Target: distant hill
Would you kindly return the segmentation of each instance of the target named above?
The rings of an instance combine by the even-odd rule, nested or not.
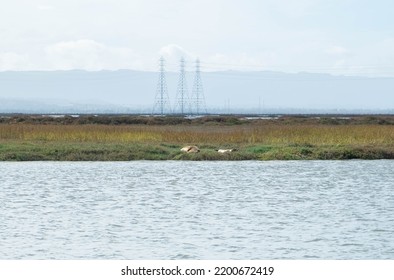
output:
[[[258,112],[262,113],[281,112],[331,112],[335,111],[346,112],[356,111],[361,112],[394,112],[394,78],[375,78],[336,76],[325,74],[302,73],[292,74],[277,72],[252,72],[227,71],[223,72],[203,72],[202,77],[206,102],[209,112]],[[76,71],[48,71],[0,72],[0,113],[18,112],[37,113],[59,112],[124,113],[150,113],[153,105],[157,86],[158,73],[126,70],[93,72],[74,70]],[[168,91],[173,105],[175,102],[178,74],[170,72],[166,75]],[[187,73],[187,82],[191,93],[193,82],[193,73]]]

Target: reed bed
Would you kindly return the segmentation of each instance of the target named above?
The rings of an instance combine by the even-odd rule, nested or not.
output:
[[[226,126],[226,125],[94,125],[18,124],[0,124],[0,160],[15,160],[19,161],[28,160],[102,160],[106,161],[123,160],[269,160],[278,159],[282,160],[297,159],[350,159],[354,158],[369,159],[394,159],[394,125],[335,125],[299,124],[295,125],[267,124],[262,125],[248,124]],[[180,151],[182,145],[197,145],[201,148],[201,152],[197,154],[185,154]],[[237,152],[225,155],[215,152],[219,148],[237,148]]]
[[[224,127],[218,126],[141,126],[75,125],[37,125],[13,124],[11,125],[0,125],[0,140],[42,141],[51,142],[55,141],[66,142],[128,143],[168,143],[185,144],[189,143],[202,144],[235,144],[239,145],[246,144],[287,145],[302,144],[315,145],[394,145],[394,126],[368,125],[327,125],[323,126],[315,125],[293,125],[289,126],[273,125],[255,126],[251,125],[229,126]]]

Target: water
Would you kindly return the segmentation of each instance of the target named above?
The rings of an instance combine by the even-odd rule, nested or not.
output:
[[[376,161],[316,161],[228,162],[143,161],[125,162],[0,162],[0,259],[310,259],[394,259],[394,160]]]

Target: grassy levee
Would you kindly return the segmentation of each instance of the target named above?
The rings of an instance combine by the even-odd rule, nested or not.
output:
[[[116,161],[139,160],[263,160],[332,159],[394,159],[394,124],[328,124],[312,122],[305,124],[301,122],[288,124],[282,121],[278,122],[266,121],[264,122],[242,122],[229,124],[207,123],[189,123],[157,125],[93,124],[52,124],[4,123],[0,124],[0,160],[5,161],[59,160],[76,161]],[[202,152],[195,154],[186,154],[181,152],[180,148],[185,145],[198,145]],[[237,151],[230,154],[219,154],[214,150],[219,148],[237,148]]]

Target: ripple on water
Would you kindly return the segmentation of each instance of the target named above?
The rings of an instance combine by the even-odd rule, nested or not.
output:
[[[394,259],[394,174],[394,161],[384,160],[380,161],[316,161],[230,162],[148,162],[144,161],[128,162],[42,162],[0,163],[2,178],[0,193],[0,259]]]

